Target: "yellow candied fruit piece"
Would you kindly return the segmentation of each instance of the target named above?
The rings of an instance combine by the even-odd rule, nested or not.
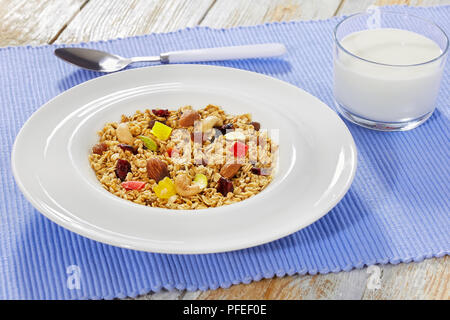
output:
[[[158,198],[167,199],[171,197],[176,194],[175,186],[173,181],[169,177],[165,177],[165,178],[160,181],[159,181],[157,185],[153,187],[153,190]]]
[[[151,133],[156,137],[161,140],[166,140],[170,137],[172,130],[172,128],[160,122],[156,121],[155,122],[151,130]]]

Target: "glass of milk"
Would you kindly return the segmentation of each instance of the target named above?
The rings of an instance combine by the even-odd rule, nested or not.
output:
[[[334,31],[335,44],[333,53],[334,69],[334,94],[337,110],[346,118],[352,122],[367,128],[386,131],[396,131],[413,129],[428,119],[435,109],[435,102],[438,94],[444,66],[448,53],[449,39],[441,28],[432,22],[416,16],[400,13],[382,11],[376,9],[371,12],[355,14],[346,18],[337,25]]]

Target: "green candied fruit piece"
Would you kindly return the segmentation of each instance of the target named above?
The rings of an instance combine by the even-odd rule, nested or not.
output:
[[[194,178],[194,183],[198,185],[201,189],[205,189],[207,186],[208,185],[208,181],[207,177],[203,174],[196,174]]]
[[[157,151],[158,147],[158,146],[155,141],[148,137],[144,136],[138,136],[137,138],[143,141],[144,144],[146,148],[152,151]]]

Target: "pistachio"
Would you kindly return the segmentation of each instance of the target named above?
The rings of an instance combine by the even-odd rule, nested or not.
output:
[[[133,145],[134,139],[133,135],[131,133],[127,123],[120,123],[117,128],[116,130],[116,134],[119,141],[119,142],[124,143],[129,145]]]

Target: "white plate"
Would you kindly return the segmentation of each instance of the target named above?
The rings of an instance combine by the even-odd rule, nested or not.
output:
[[[293,85],[256,73],[229,68],[200,65],[164,65],[130,70],[96,78],[70,89],[48,102],[32,115],[17,136],[12,153],[12,169],[19,187],[34,207],[54,222],[74,232],[95,240],[122,247],[153,252],[174,253],[205,253],[227,251],[254,246],[286,236],[316,221],[337,204],[350,187],[356,168],[356,148],[351,134],[336,113],[316,98]],[[258,195],[233,205],[195,211],[169,210],[138,205],[115,196],[102,188],[88,162],[88,154],[98,139],[96,132],[107,122],[120,120],[120,114],[132,114],[137,110],[156,107],[174,109],[184,105],[200,108],[208,104],[220,105],[229,113],[251,113],[254,120],[260,122],[263,128],[279,129],[279,168],[272,183]]]

